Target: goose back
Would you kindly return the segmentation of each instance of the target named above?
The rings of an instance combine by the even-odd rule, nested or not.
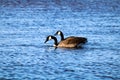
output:
[[[63,40],[59,42],[58,47],[70,47],[70,48],[74,47],[78,47],[80,45],[78,44],[85,43],[86,42],[86,38],[82,37],[76,37],[73,36],[66,38]]]

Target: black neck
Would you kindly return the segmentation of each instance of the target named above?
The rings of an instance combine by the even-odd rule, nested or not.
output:
[[[54,41],[54,45],[57,46],[58,44],[57,38],[53,36],[52,38]]]
[[[64,40],[64,36],[62,32],[61,31],[61,35],[59,36],[61,36],[61,40]]]

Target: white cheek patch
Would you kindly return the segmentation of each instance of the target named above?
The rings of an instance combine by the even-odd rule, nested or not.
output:
[[[50,41],[52,39],[50,35],[49,38]]]
[[[62,32],[58,32],[58,35],[62,34],[60,33]]]

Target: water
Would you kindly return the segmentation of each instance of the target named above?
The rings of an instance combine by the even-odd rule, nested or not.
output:
[[[120,12],[119,1],[116,0],[114,3],[112,0],[107,3],[112,7],[117,6],[115,9],[111,8],[105,5],[102,9],[95,6],[99,4],[96,2],[93,6],[88,8],[87,6],[92,6],[88,2],[82,1],[88,4],[84,4],[85,8],[76,4],[76,6],[68,5],[69,1],[65,3],[64,2],[61,4],[68,4],[66,5],[56,5],[52,2],[47,3],[39,6],[35,4],[31,5],[26,4],[26,6],[21,4],[17,6],[12,5],[12,3],[8,4],[3,3],[0,7],[0,80],[120,80],[120,23]],[[82,36],[87,38],[88,42],[82,48],[78,49],[74,49],[58,48],[55,51],[54,49],[52,40],[44,44],[45,39],[49,35],[53,35],[58,29],[64,32],[65,37],[72,36]],[[100,5],[104,4],[105,2],[98,1]],[[59,36],[56,37],[60,40]]]

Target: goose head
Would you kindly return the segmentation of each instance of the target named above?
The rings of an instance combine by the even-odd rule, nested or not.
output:
[[[63,32],[59,30],[54,34],[57,35],[61,35],[62,33]]]
[[[47,37],[44,43],[45,43],[53,38],[52,37],[50,34],[48,37],[47,35]]]
[[[62,36],[61,37],[61,41],[64,40],[64,36],[62,32],[63,31],[58,30],[55,34],[55,36],[58,35]]]
[[[44,43],[46,43],[48,41],[53,39],[54,41],[54,46],[57,46],[58,45],[57,38],[51,35],[47,36],[47,37]]]

